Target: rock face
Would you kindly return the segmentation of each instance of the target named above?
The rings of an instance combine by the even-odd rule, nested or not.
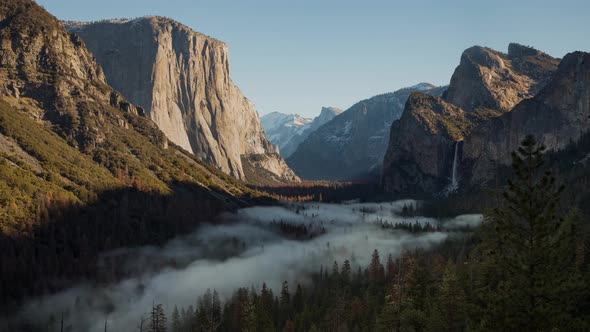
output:
[[[434,194],[446,191],[456,178],[453,174],[458,173],[462,180],[470,181],[472,161],[464,163],[463,158],[478,158],[476,151],[486,145],[487,138],[478,141],[473,148],[470,139],[471,131],[478,126],[483,128],[494,123],[491,119],[509,117],[513,108],[520,103],[524,103],[543,89],[556,70],[559,60],[531,48],[516,44],[510,44],[508,54],[477,46],[472,47],[463,52],[460,63],[453,75],[448,89],[443,93],[442,98],[434,98],[417,94],[408,100],[401,120],[392,125],[389,147],[385,156],[382,183],[386,191]]]
[[[312,123],[310,124],[309,133],[316,131],[319,128],[343,112],[341,109],[334,107],[322,107],[322,108],[319,115],[313,119]]]
[[[90,193],[128,187],[132,181],[138,187],[154,192],[171,192],[171,181],[176,184],[183,181],[209,192],[222,201],[237,194],[245,194],[246,188],[225,179],[229,176],[217,174],[206,166],[187,156],[176,146],[169,147],[167,138],[152,121],[142,116],[145,111],[129,102],[117,91],[107,84],[103,71],[78,35],[67,31],[61,23],[32,0],[0,0],[0,100],[6,119],[20,119],[18,129],[8,120],[2,121],[2,149],[17,157],[29,154],[25,160],[27,164],[43,168],[45,182],[57,181],[57,185],[84,203]]]
[[[147,114],[167,136],[171,141],[191,152],[200,159],[217,167],[221,170],[238,178],[245,179],[243,160],[250,160],[249,155],[268,155],[268,164],[272,166],[272,176],[277,181],[298,181],[297,176],[290,170],[265,136],[254,106],[230,80],[228,49],[224,43],[196,32],[185,26],[170,19],[159,17],[146,17],[133,20],[114,20],[89,24],[68,22],[67,27],[82,38],[103,68],[109,83],[135,104],[141,105]]]
[[[550,150],[559,150],[564,148],[571,142],[576,142],[583,134],[587,133],[590,127],[590,53],[576,52],[565,55],[552,79],[535,97],[522,101],[512,111],[476,127],[465,141],[463,151],[463,163],[471,166],[471,184],[483,184],[492,179],[494,168],[499,165],[508,165],[511,161],[510,152],[515,150],[526,135],[531,134],[535,137]]]
[[[391,128],[391,137],[383,166],[385,174],[383,184],[386,191],[413,193],[420,190],[428,192],[433,192],[449,183],[451,178],[456,147],[473,125],[472,114],[464,111],[460,108],[444,101],[438,97],[416,92],[411,95],[407,102],[402,116],[399,120],[394,122]]]
[[[60,22],[32,1],[19,0],[2,3],[0,14],[1,27],[0,34],[1,45],[0,56],[0,95],[21,99],[28,98],[39,102],[44,108],[37,117],[50,120],[59,128],[61,134],[72,144],[84,150],[91,149],[104,142],[106,133],[98,129],[101,120],[88,116],[89,103],[112,106],[133,114],[143,113],[143,110],[129,103],[107,84],[102,70],[79,37],[66,31]],[[166,138],[157,138],[162,146],[168,145]]]
[[[447,101],[467,111],[474,111],[479,108],[486,108],[505,112],[509,111],[519,102],[536,94],[547,81],[556,68],[559,61],[543,53],[531,48],[512,43],[509,47],[508,55],[483,47],[475,46],[463,51],[460,64],[456,69],[451,79],[450,84],[443,97]]]
[[[392,122],[401,116],[405,103],[411,93],[417,91],[422,91],[439,96],[444,88],[438,88],[426,82],[412,87],[401,89],[395,92],[376,96],[359,102],[312,133],[286,161],[301,177],[309,179],[351,180],[379,176],[384,154],[388,146],[390,129]]]
[[[279,147],[280,154],[285,158],[287,158],[294,153],[297,148],[310,134],[342,112],[340,109],[333,107],[322,107],[320,114],[313,119],[304,118],[295,114],[287,114],[276,112],[270,113],[261,117],[262,125],[271,143]]]

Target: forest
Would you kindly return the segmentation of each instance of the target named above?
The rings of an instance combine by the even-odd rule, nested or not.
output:
[[[513,155],[512,175],[496,207],[486,210],[482,227],[461,237],[449,238],[439,245],[428,249],[407,249],[397,256],[373,250],[369,265],[358,264],[354,258],[336,261],[330,266],[321,266],[306,279],[299,282],[284,281],[279,289],[270,289],[263,279],[235,290],[229,298],[223,299],[214,288],[195,295],[193,305],[180,306],[167,303],[168,311],[155,299],[152,308],[145,308],[145,314],[137,319],[136,331],[162,332],[225,331],[586,331],[590,329],[590,276],[587,252],[590,237],[582,212],[562,203],[566,189],[548,170],[544,148],[529,136]],[[381,227],[399,229],[409,232],[436,232],[437,228],[408,224],[391,224],[383,223]],[[273,227],[299,238],[312,237],[305,228],[275,223]],[[58,331],[68,331],[68,321],[57,313],[47,325]],[[402,213],[410,217],[417,212],[405,205]],[[104,316],[104,328],[109,331],[109,316]]]

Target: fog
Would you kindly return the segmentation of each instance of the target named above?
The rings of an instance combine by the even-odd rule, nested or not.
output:
[[[277,291],[284,280],[294,283],[306,283],[310,273],[319,271],[321,266],[331,266],[335,259],[340,263],[349,258],[353,266],[367,266],[374,248],[379,251],[383,260],[389,254],[398,257],[403,249],[430,248],[444,241],[455,228],[476,227],[481,221],[481,215],[466,215],[446,220],[418,217],[402,217],[403,206],[415,206],[419,203],[409,200],[384,203],[362,203],[342,204],[300,203],[269,207],[252,207],[222,216],[223,224],[203,225],[190,234],[179,236],[162,247],[147,247],[117,250],[104,254],[99,261],[99,267],[106,269],[115,260],[131,277],[113,285],[80,284],[57,294],[32,300],[23,308],[17,319],[45,324],[52,315],[58,319],[63,311],[67,326],[71,325],[75,331],[104,331],[105,317],[111,331],[134,331],[142,316],[146,317],[153,303],[162,303],[168,316],[174,306],[195,305],[197,299],[208,289],[217,289],[222,300],[229,297],[237,287],[254,287],[259,290],[263,282]],[[439,225],[441,231],[411,234],[404,231],[382,228],[382,223],[403,223]],[[297,239],[279,231],[278,222],[295,226],[306,226],[311,238]]]

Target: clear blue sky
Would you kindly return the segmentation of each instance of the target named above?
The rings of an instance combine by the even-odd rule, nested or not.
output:
[[[322,106],[335,106],[346,109],[358,100],[424,81],[439,85],[447,84],[463,50],[472,45],[488,46],[506,52],[508,43],[513,41],[538,48],[553,56],[560,57],[573,50],[590,51],[589,24],[590,0],[547,1],[543,0],[446,1],[438,0],[409,1],[329,0],[37,0],[49,11],[60,19],[85,21],[112,18],[157,15],[172,17],[198,31],[226,42],[229,46],[232,79],[256,105],[260,114],[276,111],[299,114],[311,117],[316,115]]]

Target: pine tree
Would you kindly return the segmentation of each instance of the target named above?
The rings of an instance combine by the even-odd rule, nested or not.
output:
[[[383,279],[381,277],[384,269],[380,261],[379,253],[377,249],[375,249],[372,255],[371,264],[370,262],[369,269],[369,281],[374,282],[379,282]]]
[[[338,280],[340,276],[339,273],[339,267],[337,261],[334,261],[332,269],[332,279],[334,280]]]
[[[292,318],[291,296],[289,291],[288,282],[285,280],[282,285],[282,288],[280,294],[279,301],[277,306],[279,310],[279,313],[277,326],[284,326],[285,322],[291,318]]]
[[[517,151],[512,154],[514,177],[508,184],[508,189],[504,192],[502,205],[487,215],[482,229],[483,239],[476,252],[481,256],[478,293],[481,310],[480,329],[533,331],[557,329],[563,329],[569,322],[568,317],[572,299],[576,294],[575,271],[572,271],[573,261],[571,227],[559,215],[559,200],[563,187],[558,186],[553,176],[548,172],[542,172],[544,147],[538,144],[532,136],[527,136]]]
[[[197,312],[196,312],[194,307],[191,305],[189,305],[186,310],[186,319],[183,320],[183,328],[187,331],[192,331],[196,329],[198,322]]]
[[[438,302],[438,309],[442,317],[442,323],[445,331],[462,331],[465,324],[465,296],[458,279],[454,266],[449,263],[445,269],[440,287]]]
[[[221,305],[218,294],[215,289],[212,293],[209,288],[204,295],[200,297],[197,305],[197,310],[196,314],[197,320],[197,325],[204,331],[215,331],[221,323]]]
[[[347,283],[350,281],[351,269],[350,263],[349,260],[345,260],[342,267],[341,272],[341,278],[343,281],[343,282]]]
[[[407,284],[406,294],[409,300],[409,304],[413,309],[425,312],[428,308],[428,304],[432,297],[434,292],[434,282],[431,276],[431,272],[425,264],[422,258],[415,264],[413,269],[409,273]]]
[[[392,299],[391,295],[387,295],[385,299],[386,300],[385,304],[382,308],[377,318],[376,327],[375,326],[376,331],[382,332],[397,331],[398,323],[399,320],[398,311]]]
[[[262,307],[264,311],[269,313],[272,311],[273,301],[274,296],[272,290],[269,290],[266,284],[267,283],[263,283],[261,291],[260,300],[262,303]]]
[[[254,332],[257,330],[256,317],[256,309],[253,297],[249,295],[242,307],[242,325],[241,323],[242,328],[241,330],[245,332]]]
[[[175,304],[171,318],[172,322],[172,332],[182,332],[181,318],[180,315],[179,311],[176,305]]]
[[[282,285],[282,287],[280,295],[280,305],[284,307],[289,306],[290,302],[290,295],[288,286],[288,282],[285,280]]]
[[[389,254],[387,259],[386,266],[386,276],[388,280],[391,280],[394,276],[395,270],[395,266],[392,255],[390,254]]]
[[[298,283],[295,294],[293,297],[293,306],[295,311],[298,312],[302,310],[303,309],[304,301],[304,295],[302,286]]]
[[[166,321],[167,321],[162,304],[156,304],[158,305],[153,305],[151,314],[150,318],[150,322],[148,332],[166,332]]]

